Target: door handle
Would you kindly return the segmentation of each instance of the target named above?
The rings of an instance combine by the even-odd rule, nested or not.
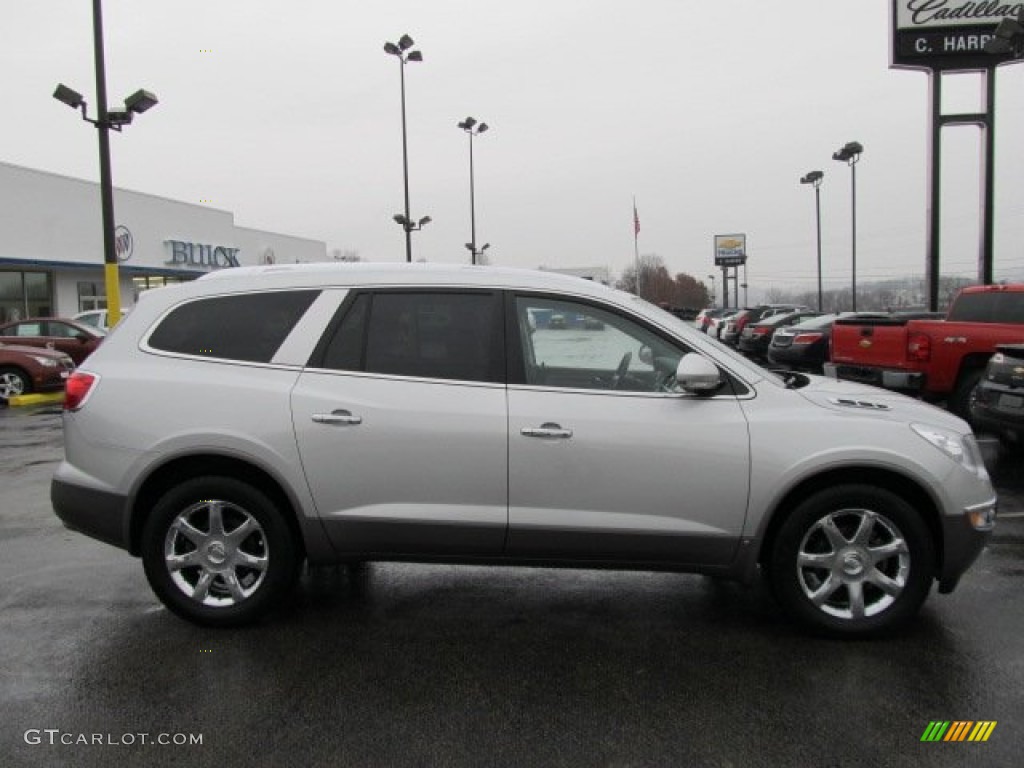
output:
[[[559,424],[548,422],[538,427],[529,427],[521,429],[521,434],[530,437],[567,439],[573,436],[572,430],[568,429],[563,429]]]
[[[362,423],[362,417],[353,415],[349,410],[339,409],[333,411],[329,414],[312,414],[312,421],[316,423],[332,425],[357,425]]]

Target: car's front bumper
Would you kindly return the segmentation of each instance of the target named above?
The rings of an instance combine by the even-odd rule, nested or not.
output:
[[[979,520],[991,520],[993,524],[998,500],[994,497],[987,501],[964,508],[962,515],[942,516],[942,536],[943,546],[941,566],[938,577],[940,593],[947,594],[953,591],[962,575],[972,564],[983,550],[992,533],[992,524],[980,524]]]

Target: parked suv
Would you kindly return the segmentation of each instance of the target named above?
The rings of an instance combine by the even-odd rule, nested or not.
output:
[[[845,636],[879,633],[912,617],[935,582],[948,593],[984,546],[994,522],[996,498],[971,433],[964,421],[924,403],[865,386],[799,374],[777,377],[641,299],[586,281],[545,272],[444,266],[311,264],[230,269],[142,296],[131,314],[68,381],[64,421],[66,457],[52,478],[52,505],[67,525],[140,556],[151,587],[170,610],[201,625],[237,625],[262,617],[292,589],[300,564],[400,560],[677,570],[751,581],[762,571],[787,612],[814,628]],[[543,327],[536,319],[557,314],[600,321],[603,331],[573,334]]]

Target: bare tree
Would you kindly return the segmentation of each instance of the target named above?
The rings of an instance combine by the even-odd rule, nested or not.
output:
[[[707,306],[710,300],[708,291],[705,285],[686,273],[679,273],[673,278],[668,271],[662,258],[656,254],[647,254],[639,257],[640,293],[641,297],[655,304],[669,308],[697,308]],[[637,276],[637,266],[630,266],[625,269],[617,285],[620,289],[636,294]]]

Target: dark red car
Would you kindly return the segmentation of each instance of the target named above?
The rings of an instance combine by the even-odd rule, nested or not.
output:
[[[25,346],[56,349],[70,356],[77,366],[102,342],[104,334],[96,329],[72,320],[53,318],[31,318],[6,323],[0,326],[0,342]]]
[[[56,350],[28,346],[10,345],[0,342],[0,401],[4,401],[13,396],[35,392],[62,389],[67,376],[74,368],[74,362],[69,356]]]

